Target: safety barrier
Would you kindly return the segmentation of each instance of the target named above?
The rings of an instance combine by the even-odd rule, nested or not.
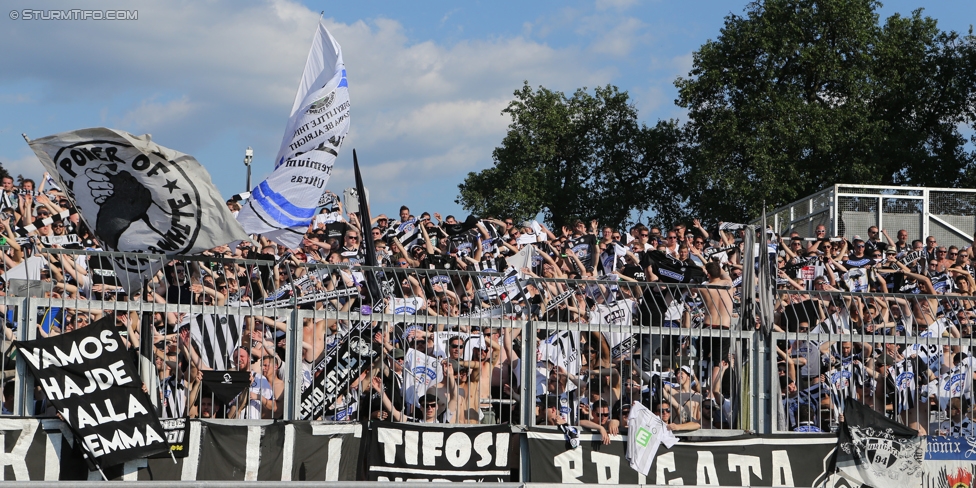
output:
[[[8,279],[1,303],[5,310],[2,365],[5,415],[53,416],[27,372],[10,355],[9,342],[65,332],[110,315],[139,358],[139,369],[163,417],[355,421],[389,420],[454,423],[509,424],[524,427],[567,424],[605,436],[625,429],[630,402],[639,400],[664,416],[676,431],[780,432],[808,424],[826,432],[836,425],[844,396],[869,403],[906,423],[942,433],[958,388],[971,389],[972,380],[961,382],[953,354],[971,348],[972,297],[780,291],[774,323],[766,324],[742,287],[632,282],[615,276],[599,280],[572,280],[544,276],[544,265],[505,274],[486,271],[397,268],[302,263],[287,257],[276,261],[244,260],[203,256],[178,258],[50,249],[45,256],[57,266],[28,271],[23,280]],[[105,259],[140,260],[156,273],[141,293],[129,295]],[[226,397],[208,372],[245,372],[236,393]],[[929,335],[906,337],[877,331],[914,330],[914,323],[927,324]],[[914,403],[903,392],[909,385],[898,368],[915,368]],[[903,359],[907,352],[925,358],[926,369]],[[942,307],[943,317],[923,315]],[[759,326],[778,327],[769,335]],[[748,266],[743,282],[753,279]]]

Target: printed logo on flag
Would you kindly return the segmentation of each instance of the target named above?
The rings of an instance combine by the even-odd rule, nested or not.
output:
[[[414,370],[414,374],[419,377],[423,377],[426,376],[431,381],[435,381],[437,373],[432,369],[425,366],[417,366]]]
[[[161,253],[185,252],[195,241],[200,229],[201,196],[195,184],[176,160],[169,160],[161,150],[147,154],[132,145],[122,141],[96,141],[83,142],[62,148],[53,156],[69,194],[77,203],[78,210],[87,216],[95,214],[94,231],[110,249],[140,249]]]

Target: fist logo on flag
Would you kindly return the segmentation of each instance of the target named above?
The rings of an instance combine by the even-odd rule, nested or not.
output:
[[[121,235],[135,223],[141,221],[145,223],[149,230],[163,237],[163,233],[153,227],[148,214],[153,205],[152,194],[145,186],[128,171],[120,170],[117,163],[110,163],[87,169],[84,172],[89,179],[87,185],[95,202],[99,207],[94,231],[112,248],[117,249]]]
[[[108,250],[173,254],[190,254],[248,237],[228,212],[205,170],[193,157],[154,143],[148,135],[138,136],[106,128],[93,128],[59,134],[31,141],[30,145],[45,167],[73,201],[82,217]],[[141,269],[141,263],[130,263]]]

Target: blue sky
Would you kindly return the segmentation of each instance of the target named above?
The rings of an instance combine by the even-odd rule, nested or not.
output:
[[[157,143],[195,156],[206,167],[224,198],[245,189],[243,157],[245,147],[254,147],[254,184],[270,173],[320,11],[324,10],[330,31],[342,46],[350,88],[352,126],[327,187],[337,193],[352,185],[352,148],[357,149],[374,212],[395,213],[402,203],[415,210],[465,215],[454,199],[465,174],[491,166],[491,150],[501,141],[509,121],[499,113],[523,81],[566,92],[611,83],[629,92],[644,122],[684,116],[675,103],[674,79],[690,70],[693,52],[706,40],[716,38],[727,14],[742,14],[746,1],[641,1],[633,0],[547,1],[317,2],[212,0],[207,2],[71,2],[71,8],[124,8],[138,10],[138,20],[11,20],[9,15],[0,16],[0,161],[12,173],[37,179],[44,172],[19,134],[35,138],[85,127],[104,126],[152,136]],[[926,3],[924,13],[937,19],[941,28],[965,33],[976,19],[976,2],[969,0],[938,1],[902,0],[885,2],[881,15],[906,14]],[[63,8],[63,1],[1,1],[4,14],[11,10]]]

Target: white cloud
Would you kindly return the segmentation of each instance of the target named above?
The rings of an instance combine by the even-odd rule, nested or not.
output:
[[[616,10],[620,11],[628,9],[638,3],[638,0],[597,0],[595,4],[597,10]]]
[[[142,101],[140,105],[124,114],[118,121],[122,126],[133,127],[148,130],[153,128],[170,126],[177,123],[185,122],[198,107],[189,100],[185,95],[179,99],[162,102],[156,102],[158,97],[154,96],[149,99]]]
[[[4,169],[15,178],[19,175],[23,175],[26,178],[31,178],[38,182],[45,171],[40,169],[40,163],[35,155],[28,149],[25,151],[21,151],[20,156],[14,159],[0,161]]]
[[[604,31],[592,45],[590,49],[595,53],[608,55],[618,57],[628,56],[636,45],[647,40],[647,36],[640,32],[647,26],[637,18],[625,18],[615,25],[604,30]]]

